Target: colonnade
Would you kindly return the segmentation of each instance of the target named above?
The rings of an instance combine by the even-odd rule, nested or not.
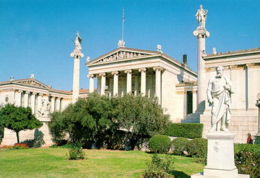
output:
[[[62,107],[62,102],[63,98],[45,94],[28,91],[20,90],[16,90],[15,93],[15,102],[14,104],[19,107],[20,106],[25,107],[29,107],[32,109],[32,113],[35,114],[42,106],[42,101],[45,100],[50,106],[50,112],[59,111],[61,111]]]
[[[100,89],[99,91],[101,95],[105,95],[106,85],[106,80],[108,75],[112,75],[113,79],[113,83],[112,81],[113,87],[113,91],[112,95],[114,96],[118,96],[119,84],[119,73],[126,75],[126,93],[132,93],[132,85],[133,79],[132,81],[133,75],[132,77],[133,72],[137,73],[138,76],[140,76],[140,92],[143,96],[147,95],[146,91],[147,87],[147,81],[146,83],[147,77],[147,70],[152,69],[150,68],[141,68],[137,69],[132,69],[120,71],[103,72],[103,73],[92,74],[88,75],[89,79],[89,91],[90,93],[94,92],[94,79],[95,77],[99,79],[100,81]],[[161,100],[162,77],[162,73],[164,69],[161,67],[152,67],[153,72],[154,70],[155,76],[155,96],[158,98],[159,104]],[[139,82],[137,77],[135,77],[135,86],[137,82]]]

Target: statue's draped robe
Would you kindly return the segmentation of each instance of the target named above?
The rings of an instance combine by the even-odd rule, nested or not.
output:
[[[231,101],[230,96],[231,87],[229,83],[225,77],[222,78],[223,81],[219,81],[218,85],[220,85],[221,86],[217,87],[217,90],[213,90],[209,89],[211,91],[207,91],[210,92],[213,101],[212,112],[212,120],[211,118],[212,125],[218,123],[223,117],[223,120],[227,125],[230,121],[231,116],[230,111],[230,105]],[[227,88],[229,89],[224,88],[223,84],[229,87]]]

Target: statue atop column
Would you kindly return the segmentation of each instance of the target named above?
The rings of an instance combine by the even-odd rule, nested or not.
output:
[[[72,56],[70,57],[80,57],[80,58],[84,57],[83,53],[81,51],[82,48],[81,45],[82,40],[78,32],[76,34],[76,39],[75,37],[74,43],[75,47],[73,51],[70,55]]]
[[[197,11],[195,15],[199,25],[195,31],[193,32],[194,36],[201,37],[209,37],[210,35],[210,34],[206,29],[206,21],[208,10],[205,9],[204,10],[202,5],[200,5],[200,7]]]
[[[223,75],[224,68],[222,66],[218,66],[216,69],[216,75],[212,78],[209,81],[207,91],[208,102],[211,107],[212,105],[211,116],[211,132],[228,131],[228,126],[230,122],[231,115],[230,112],[231,96],[232,92],[231,88],[231,84],[229,80],[226,76]]]
[[[195,15],[197,20],[200,25],[200,26],[205,28],[206,19],[208,11],[208,10],[203,9],[203,7],[204,6],[200,5],[200,9],[198,9],[196,15]]]

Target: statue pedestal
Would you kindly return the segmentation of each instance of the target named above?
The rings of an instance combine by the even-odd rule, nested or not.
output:
[[[207,163],[207,164],[204,169],[203,173],[196,174],[191,176],[191,178],[203,178],[201,177],[208,178],[249,178],[249,175],[246,175],[238,174],[238,171],[235,165],[234,158],[234,141],[235,134],[234,134],[230,132],[211,132],[206,135],[206,136],[208,140]]]

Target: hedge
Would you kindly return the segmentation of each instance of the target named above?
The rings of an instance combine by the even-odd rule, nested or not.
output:
[[[202,137],[203,125],[204,124],[196,123],[172,123],[166,128],[164,136],[165,135],[166,135],[174,137],[178,137],[191,138],[191,139],[196,138],[200,138]]]
[[[148,143],[150,151],[157,153],[168,153],[169,150],[171,145],[171,141],[169,137],[165,135],[154,135],[154,136],[150,138],[149,143]]]
[[[186,138],[179,137],[179,138],[174,139],[172,142],[172,146],[173,154],[178,155],[185,155],[185,150],[187,153],[187,145],[190,141]]]

